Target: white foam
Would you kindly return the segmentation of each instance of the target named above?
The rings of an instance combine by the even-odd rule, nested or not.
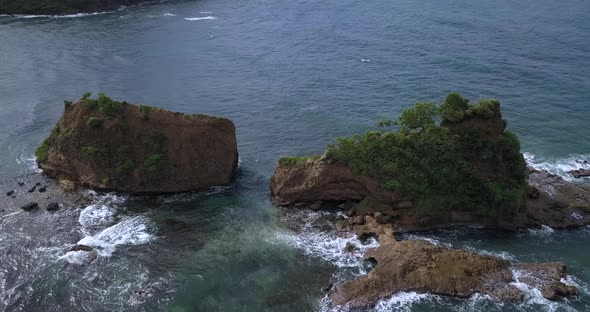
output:
[[[573,170],[584,169],[590,170],[590,155],[572,155],[568,157],[557,159],[548,159],[526,152],[523,155],[528,165],[538,170],[545,170],[549,172],[560,176],[568,181],[578,181],[583,180],[583,178],[577,179],[572,176],[569,172]]]
[[[79,217],[79,222],[85,230],[89,229],[110,224],[114,221],[114,218],[116,211],[114,208],[110,207],[105,204],[101,203],[96,203],[89,206],[82,210]]]
[[[512,270],[513,278],[516,282],[511,282],[510,284],[516,287],[524,293],[524,297],[523,302],[518,305],[521,309],[529,309],[533,306],[543,306],[545,311],[576,311],[576,310],[568,306],[567,303],[556,301],[552,301],[544,298],[540,290],[522,282],[520,282],[520,278],[528,275],[528,273],[524,271],[520,270]]]
[[[64,255],[58,258],[61,260],[67,261],[68,263],[81,265],[87,262],[88,257],[88,253],[85,251],[69,251]]]
[[[140,215],[123,221],[105,229],[99,233],[93,236],[87,236],[80,240],[77,244],[87,245],[93,247],[98,253],[98,255],[107,257],[112,255],[118,245],[137,245],[144,244],[150,241],[153,237],[148,231],[148,220]]]
[[[350,234],[347,236],[338,236],[334,234],[329,234],[318,232],[308,232],[297,235],[281,233],[276,234],[276,239],[289,244],[301,250],[306,255],[319,258],[332,263],[340,267],[358,267],[362,269],[362,265],[363,260],[362,256],[367,249],[374,248],[379,246],[378,242],[374,239],[369,239],[364,245],[355,234]],[[347,243],[353,244],[357,247],[355,251],[349,252],[345,250]],[[360,272],[364,274],[367,272]]]
[[[170,17],[176,16],[176,14],[170,13],[166,13],[164,14],[163,15],[163,16]]]
[[[188,17],[184,18],[185,20],[190,21],[208,20],[213,20],[217,18],[213,16],[206,16],[204,17]]]
[[[467,244],[464,248],[465,250],[477,253],[483,255],[492,256],[498,258],[499,258],[510,261],[516,261],[515,256],[509,253],[504,251],[497,252],[487,251],[489,250],[478,249]]]
[[[203,14],[210,14],[214,12],[206,11],[202,11],[198,13]]]
[[[528,229],[528,232],[533,235],[538,236],[548,236],[554,233],[555,231],[554,229],[546,225],[542,225],[541,228],[535,229]]]
[[[426,293],[408,292],[399,292],[387,299],[383,299],[378,301],[375,306],[375,311],[411,311],[412,305],[418,302],[425,301],[431,301],[437,298],[437,296],[430,294]]]
[[[428,242],[434,245],[442,247],[451,248],[454,246],[450,243],[440,242],[442,241],[429,237],[428,237],[412,234],[410,234],[405,237],[409,240],[423,240]]]

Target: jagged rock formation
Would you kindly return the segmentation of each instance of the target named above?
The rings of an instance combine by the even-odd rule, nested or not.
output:
[[[229,184],[233,179],[238,159],[235,126],[231,120],[203,115],[192,115],[172,112],[150,107],[116,102],[101,94],[97,101],[86,97],[76,104],[66,103],[64,114],[48,137],[36,152],[38,165],[49,176],[60,180],[71,181],[88,188],[104,190],[113,190],[134,193],[164,193],[197,190],[211,186]]]
[[[329,296],[335,305],[345,305],[350,308],[372,306],[380,299],[386,298],[400,291],[414,291],[422,293],[426,292],[457,297],[468,297],[476,292],[487,295],[498,300],[513,302],[522,301],[524,294],[515,286],[514,282],[523,283],[540,290],[543,296],[549,299],[556,299],[563,296],[577,295],[576,287],[565,285],[561,280],[565,275],[565,266],[560,263],[526,263],[512,264],[506,260],[465,251],[445,248],[420,240],[415,241],[391,241],[366,252],[363,258],[377,261],[376,266],[369,274],[336,286]]]

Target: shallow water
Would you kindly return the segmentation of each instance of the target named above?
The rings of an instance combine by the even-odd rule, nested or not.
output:
[[[366,272],[359,256],[344,254],[341,248],[355,237],[337,238],[319,216],[308,212],[286,213],[269,203],[267,184],[280,155],[320,153],[333,138],[370,129],[381,118],[394,117],[406,106],[420,100],[440,101],[449,91],[460,91],[470,98],[499,97],[510,129],[519,135],[530,164],[564,175],[581,161],[590,159],[590,128],[587,121],[590,111],[590,38],[588,17],[590,6],[586,1],[553,2],[395,1],[368,3],[305,0],[288,2],[215,0],[164,3],[130,8],[113,13],[63,18],[39,17],[0,17],[0,168],[2,190],[16,188],[16,182],[42,179],[34,170],[33,152],[61,115],[64,99],[77,99],[84,91],[103,91],[117,99],[150,104],[177,111],[207,113],[229,117],[236,122],[241,163],[237,181],[231,187],[214,189],[208,193],[138,198],[90,193],[90,203],[72,202],[53,215],[46,212],[20,213],[18,208],[28,197],[22,189],[15,200],[2,199],[0,217],[0,308],[9,311],[61,311],[65,309],[91,311],[137,310],[210,311],[316,311],[332,309],[322,298],[322,287]],[[584,289],[579,299],[551,303],[535,298],[533,291],[524,306],[498,305],[478,296],[465,301],[408,293],[399,294],[379,304],[381,311],[404,309],[410,311],[469,310],[581,311],[590,309],[589,228],[569,231],[546,231],[500,234],[475,229],[449,230],[417,235],[459,248],[491,253],[516,261],[565,261],[573,280]],[[97,259],[91,265],[78,265],[79,255],[67,250],[80,241],[98,249]],[[292,218],[307,226],[290,230]]]

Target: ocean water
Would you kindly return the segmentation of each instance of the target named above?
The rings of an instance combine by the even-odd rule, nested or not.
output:
[[[341,252],[347,241],[362,245],[355,237],[338,237],[324,219],[331,216],[307,211],[287,212],[270,204],[268,182],[280,155],[320,153],[334,138],[371,129],[381,118],[395,118],[403,108],[418,101],[441,101],[448,92],[457,91],[472,99],[499,98],[510,129],[518,135],[530,164],[567,177],[567,171],[583,165],[575,161],[590,160],[590,20],[590,4],[586,1],[423,1],[395,0],[374,2],[336,1],[209,1],[171,1],[97,14],[60,17],[40,16],[0,17],[0,187],[11,188],[19,181],[42,179],[34,164],[34,150],[49,132],[63,111],[63,99],[76,100],[86,91],[102,91],[116,99],[159,106],[170,110],[226,116],[236,122],[240,157],[239,174],[234,185],[196,194],[139,198],[113,194],[87,194],[91,201],[70,203],[55,213],[21,213],[17,200],[0,199],[0,310],[13,311],[336,311],[323,296],[321,287],[367,273],[360,255]],[[406,239],[426,239],[442,244],[500,256],[515,261],[565,261],[569,271],[568,283],[576,283],[582,292],[579,298],[552,302],[540,298],[534,289],[527,289],[527,300],[521,305],[498,304],[480,296],[461,301],[427,294],[401,293],[379,303],[377,311],[590,311],[590,228],[562,231],[545,228],[517,233],[495,233],[478,229],[459,229],[417,234]],[[82,252],[67,252],[76,242],[91,245],[97,250],[97,260],[85,265]],[[370,241],[361,250],[378,244]]]

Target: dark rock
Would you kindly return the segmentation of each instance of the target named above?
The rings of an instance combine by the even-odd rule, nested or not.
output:
[[[9,190],[11,191],[6,192],[6,196],[12,196],[10,195],[14,194],[14,190]]]
[[[34,185],[39,186],[42,184],[39,182],[38,182]]]
[[[538,199],[540,196],[540,192],[538,188],[533,186],[529,186],[528,188],[528,192],[527,196],[532,199]]]
[[[341,221],[346,219],[343,215],[339,214],[335,217],[336,222],[337,221]]]
[[[355,244],[351,242],[347,242],[345,247],[344,250],[349,253],[351,253],[358,249],[358,248]]]
[[[570,171],[570,174],[576,178],[589,177],[590,177],[590,169],[577,169],[579,170],[574,170]]]
[[[389,215],[386,215],[380,212],[376,212],[374,215],[375,220],[380,224],[387,224],[392,222],[393,221],[393,217]]]
[[[44,192],[48,189],[44,186],[42,187],[41,187],[37,190],[41,193]]]
[[[90,246],[89,246],[81,244],[78,244],[69,249],[69,251],[84,251],[89,252],[95,250]]]
[[[35,202],[31,202],[25,205],[21,206],[21,210],[22,209],[26,211],[30,211],[34,209],[38,208],[38,204]]]
[[[309,207],[310,209],[315,211],[320,210],[322,206],[322,202],[320,201],[316,201],[318,202],[315,202],[311,205]]]
[[[58,203],[54,202],[50,203],[49,203],[46,208],[47,211],[56,211],[60,208],[59,207]]]
[[[329,284],[321,288],[321,293],[324,294],[328,293],[332,288],[333,286],[333,284]]]
[[[357,216],[353,218],[348,222],[352,225],[363,225],[365,222],[365,217],[363,216]]]
[[[23,186],[26,184],[23,182],[18,182],[18,186]]]
[[[36,190],[36,186],[34,186],[28,189],[29,194],[30,193],[34,192]]]

